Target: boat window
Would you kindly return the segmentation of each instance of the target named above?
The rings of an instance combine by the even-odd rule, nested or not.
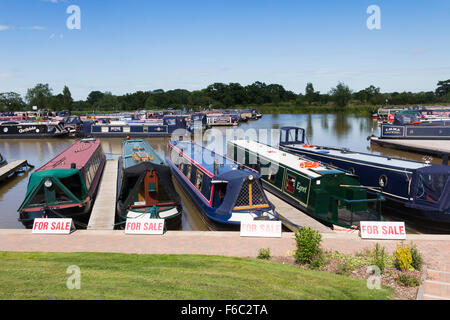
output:
[[[192,179],[191,178],[192,165],[191,164],[187,164],[186,166],[186,170],[185,175],[188,180]]]
[[[288,192],[293,193],[294,193],[295,189],[296,180],[293,176],[287,175],[286,185],[285,188]]]
[[[62,179],[59,179],[61,183],[73,193],[77,198],[81,200],[83,199],[82,192],[82,184],[80,180],[80,178],[78,174],[77,174],[70,177]]]
[[[57,185],[55,185],[54,188],[55,194],[55,198],[54,202],[56,203],[63,202],[69,202],[73,200]]]
[[[195,185],[198,190],[201,191],[202,187],[203,179],[203,173],[199,171],[198,171],[196,175],[196,181]]]
[[[227,188],[227,184],[226,183],[223,183],[219,184],[215,184],[214,189],[214,207],[218,208],[222,204],[225,197]]]
[[[270,182],[275,183],[277,175],[279,168],[278,166],[271,165],[269,169],[269,173],[267,178]]]
[[[380,187],[384,188],[385,187],[387,186],[388,180],[387,176],[386,175],[382,175],[381,177],[380,175],[379,182]]]
[[[45,197],[45,193],[44,186],[41,186],[39,190],[34,197],[30,202],[30,205],[36,205],[45,204],[46,200]]]

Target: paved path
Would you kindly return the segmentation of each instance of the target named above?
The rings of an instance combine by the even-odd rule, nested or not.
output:
[[[292,255],[295,249],[295,239],[293,233],[283,233],[282,238],[241,238],[239,232],[183,231],[168,231],[162,236],[147,236],[125,235],[124,231],[102,230],[81,230],[68,235],[44,235],[32,234],[30,230],[0,230],[0,251],[41,252],[101,252],[151,254],[201,254],[246,257],[256,257],[260,248],[271,248],[271,256],[283,256]],[[406,243],[414,242],[422,254],[428,268],[427,277],[424,290],[423,299],[450,299],[450,235],[408,235]],[[336,232],[334,233],[323,233],[322,248],[330,250],[337,250],[343,253],[353,253],[360,252],[367,248],[373,248],[376,242],[382,244],[390,254],[396,249],[397,241],[387,241],[365,240],[360,239],[357,233]]]

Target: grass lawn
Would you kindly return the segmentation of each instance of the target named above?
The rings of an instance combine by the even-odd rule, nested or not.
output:
[[[248,300],[256,299],[269,300],[281,299],[285,300],[316,299],[387,299],[392,292],[391,288],[383,288],[379,290],[368,290],[366,282],[324,272],[304,270],[294,266],[261,260],[212,256],[190,255],[141,255],[94,253],[30,253],[0,252],[0,299],[6,300],[71,299],[124,299],[175,300],[192,299],[231,300],[235,299]],[[81,289],[69,290],[66,285],[67,279],[72,275],[65,272],[70,265],[77,265],[81,271]]]

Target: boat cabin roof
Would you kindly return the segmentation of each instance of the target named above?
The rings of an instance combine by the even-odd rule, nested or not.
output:
[[[382,156],[369,154],[350,151],[343,149],[339,149],[315,147],[306,147],[302,145],[297,144],[287,145],[294,148],[307,151],[311,151],[317,153],[327,156],[351,159],[358,161],[362,161],[368,163],[381,166],[397,167],[400,169],[408,169],[413,170],[429,166],[429,164],[419,162],[410,160],[406,160]]]
[[[238,169],[239,165],[238,163],[226,157],[227,156],[220,155],[211,150],[205,148],[197,144],[185,141],[171,141],[170,143],[176,151],[180,152],[181,151],[188,159],[192,161],[204,171],[211,177],[219,175],[223,173]],[[254,171],[253,169],[245,168],[249,170]]]
[[[35,172],[56,169],[71,169],[71,164],[74,163],[76,164],[76,169],[80,169],[84,167],[91,158],[100,145],[100,140],[96,139],[81,139],[73,144],[67,149],[45,164]]]
[[[303,168],[300,166],[301,164],[310,161],[296,155],[292,154],[255,141],[247,140],[235,140],[229,142],[235,145],[248,150],[289,168],[295,171],[300,172],[312,178],[318,178],[324,174],[332,172],[335,173],[343,173],[342,171],[331,169],[325,166],[321,165],[317,167],[313,168]]]
[[[143,162],[151,162],[157,164],[164,164],[164,162],[147,142],[141,139],[133,139],[131,140],[125,140],[123,143],[123,155],[124,167],[128,168]]]

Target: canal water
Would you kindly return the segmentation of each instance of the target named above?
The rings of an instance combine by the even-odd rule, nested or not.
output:
[[[344,147],[356,151],[365,152],[421,161],[426,160],[422,155],[380,147],[371,148],[367,137],[373,134],[378,135],[379,131],[378,123],[368,116],[338,113],[336,114],[295,114],[265,115],[259,120],[243,123],[238,127],[217,127],[207,133],[202,137],[206,146],[219,152],[224,150],[227,135],[239,137],[243,135],[252,138],[256,133],[256,138],[267,144],[276,145],[278,141],[276,129],[286,126],[296,126],[305,128],[309,143],[337,147]],[[46,140],[0,140],[0,153],[6,157],[8,161],[17,160],[26,160],[37,169],[58,154],[70,146],[75,140],[71,139],[50,139]],[[29,178],[33,170],[0,183],[0,229],[8,229],[23,228],[22,224],[17,221],[17,210],[20,206],[25,196]],[[184,194],[181,187],[176,185],[177,190],[181,197],[184,211],[182,225],[182,230],[207,230],[196,207]],[[121,155],[122,139],[102,139],[102,146],[105,153]],[[167,153],[167,144],[170,139],[162,138],[147,140],[159,155],[164,157]],[[439,164],[441,159],[426,159]],[[409,232],[416,232],[410,228]]]

